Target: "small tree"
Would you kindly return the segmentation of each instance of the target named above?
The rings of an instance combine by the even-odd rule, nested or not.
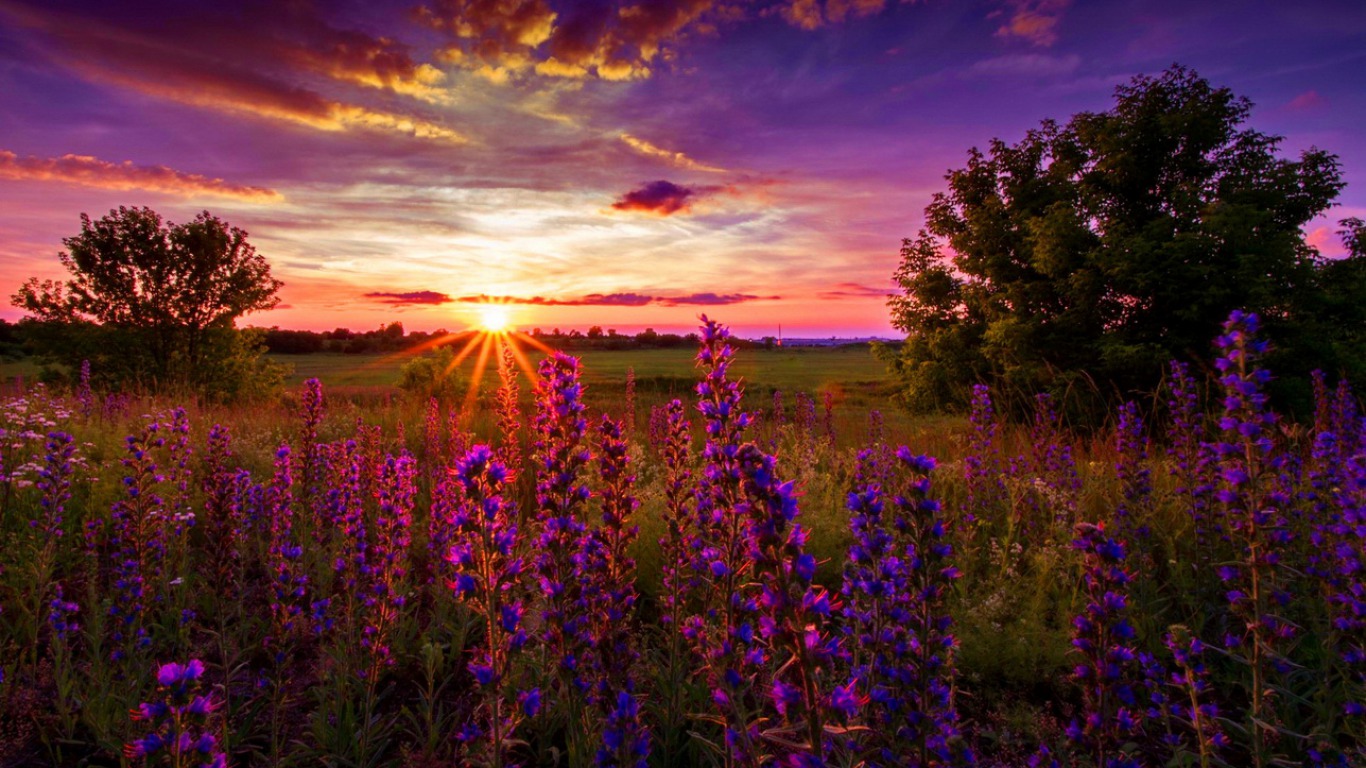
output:
[[[71,367],[83,359],[97,361],[96,371],[107,383],[140,385],[158,389],[191,387],[223,396],[241,393],[250,383],[223,379],[259,374],[260,340],[242,337],[233,322],[246,313],[275,307],[280,282],[271,276],[269,263],[247,242],[247,233],[205,212],[186,224],[166,222],[150,208],[118,208],[97,221],[82,213],[80,234],[63,240],[66,249],[58,257],[72,277],[65,281],[29,279],[12,298],[12,304],[29,312],[38,327],[30,335],[42,355]]]
[[[1013,146],[995,139],[987,152],[971,149],[966,167],[947,174],[948,189],[932,197],[921,233],[904,241],[896,277],[903,293],[890,301],[893,324],[909,336],[893,363],[906,385],[903,394],[909,405],[922,409],[966,405],[973,384],[990,379],[1018,391],[1060,390],[1082,380],[1108,397],[1153,388],[1170,358],[1200,359],[1232,308],[1261,313],[1281,358],[1274,368],[1292,378],[1317,366],[1332,370],[1362,359],[1359,330],[1355,346],[1327,309],[1346,313],[1362,286],[1333,285],[1340,272],[1305,242],[1302,227],[1327,209],[1343,185],[1335,156],[1312,148],[1295,160],[1278,157],[1279,139],[1245,127],[1251,103],[1177,65],[1156,78],[1140,76],[1116,90],[1116,104],[1109,112],[1076,114],[1064,125],[1047,120]],[[1353,294],[1345,300],[1332,298],[1334,292]]]
[[[404,363],[401,369],[400,388],[409,393],[423,399],[434,397],[444,401],[453,401],[464,395],[470,384],[457,368],[455,351],[449,346],[440,346],[427,355],[418,356]]]

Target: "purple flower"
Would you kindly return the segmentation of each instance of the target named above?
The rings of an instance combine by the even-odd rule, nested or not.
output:
[[[1133,685],[1137,676],[1134,667],[1136,656],[1132,643],[1134,634],[1128,621],[1126,593],[1131,577],[1124,565],[1125,553],[1123,544],[1108,536],[1102,524],[1081,523],[1076,526],[1072,546],[1082,554],[1087,605],[1074,620],[1073,647],[1081,659],[1074,676],[1082,689],[1084,719],[1069,729],[1069,738],[1082,753],[1091,755],[1095,766],[1108,766],[1124,759],[1121,749],[1137,731],[1138,721],[1130,708],[1138,701]]]
[[[516,656],[528,641],[522,625],[523,555],[516,521],[516,506],[503,497],[506,474],[491,448],[483,444],[473,446],[456,464],[453,474],[460,486],[459,506],[452,515],[451,545],[446,559],[455,577],[451,584],[456,598],[484,618],[484,643],[468,666],[481,690],[483,726],[467,728],[463,739],[468,750],[482,749],[489,764],[504,765],[506,743],[524,715],[532,717],[539,706],[539,690],[515,691],[510,678]],[[521,702],[520,713],[511,706],[513,701]]]
[[[132,720],[145,724],[148,732],[125,745],[124,752],[129,759],[144,761],[163,754],[168,765],[224,766],[226,756],[218,749],[210,720],[217,707],[212,696],[196,693],[205,668],[198,659],[183,664],[174,662],[162,665],[157,669],[158,699],[141,704],[131,712]]]
[[[952,654],[956,645],[945,604],[952,581],[958,577],[939,504],[930,498],[929,473],[936,467],[932,457],[916,455],[903,446],[896,451],[896,465],[886,469],[876,466],[876,452],[867,449],[860,454],[854,489],[848,496],[853,541],[845,565],[842,614],[853,674],[838,710],[845,710],[858,701],[866,702],[864,721],[870,727],[858,737],[887,764],[971,764],[975,757],[962,745],[952,693],[955,673]]]

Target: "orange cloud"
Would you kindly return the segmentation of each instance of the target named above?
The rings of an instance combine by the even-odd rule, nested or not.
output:
[[[232,184],[220,179],[178,171],[164,166],[138,166],[130,162],[114,163],[87,156],[69,154],[56,158],[22,157],[13,152],[0,150],[0,178],[30,181],[55,181],[100,188],[123,190],[138,189],[188,197],[207,195],[261,203],[282,201],[284,197],[273,189]]]
[[[606,5],[586,4],[559,14],[544,0],[433,0],[416,11],[417,20],[452,37],[453,46],[442,54],[445,61],[459,64],[499,82],[511,74],[532,71],[545,76],[577,78],[594,76],[607,80],[625,80],[646,77],[668,48],[691,31],[705,32],[718,21],[735,17],[735,11],[718,0],[656,0],[631,4],[617,0]]]
[[[620,135],[621,140],[638,153],[646,156],[660,158],[678,167],[693,170],[711,172],[725,172],[725,169],[703,164],[681,152],[667,150],[652,143],[629,134],[624,133]]]
[[[1071,0],[1006,0],[1010,10],[1010,16],[996,32],[997,37],[1023,39],[1036,46],[1047,47],[1052,46],[1057,40],[1057,27],[1063,13],[1071,3]]]
[[[819,0],[789,0],[777,8],[777,13],[792,25],[805,30],[815,30],[827,24],[841,23],[850,18],[860,18],[873,15],[881,11],[886,5],[886,0],[827,0],[823,3]]]

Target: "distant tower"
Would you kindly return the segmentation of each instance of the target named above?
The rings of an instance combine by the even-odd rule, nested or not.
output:
[[[777,346],[781,347],[783,344],[782,331],[782,327],[779,323],[778,331]]]

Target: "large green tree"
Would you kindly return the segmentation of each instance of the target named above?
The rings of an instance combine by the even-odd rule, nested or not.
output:
[[[90,358],[99,376],[113,384],[135,384],[155,389],[192,388],[223,396],[237,394],[252,383],[242,379],[259,373],[257,345],[233,327],[236,319],[249,312],[275,307],[280,282],[271,275],[269,262],[248,243],[246,232],[204,212],[183,225],[165,221],[152,209],[121,207],[96,221],[82,213],[80,234],[63,240],[66,249],[58,257],[72,277],[64,281],[29,279],[12,298],[14,305],[30,313],[34,327],[29,334],[46,357],[71,367]]]
[[[996,382],[1017,393],[1081,385],[1106,397],[1152,389],[1169,358],[1205,359],[1222,320],[1236,307],[1261,313],[1291,376],[1315,366],[1338,368],[1362,361],[1361,333],[1340,326],[1366,296],[1358,269],[1326,261],[1303,239],[1303,225],[1326,211],[1343,185],[1335,156],[1314,148],[1291,160],[1278,156],[1279,139],[1246,126],[1251,103],[1177,65],[1156,77],[1141,76],[1118,88],[1110,111],[1074,115],[1065,125],[1046,120],[1014,146],[994,139],[987,152],[971,149],[966,167],[947,173],[948,190],[935,195],[925,212],[925,228],[904,242],[895,279],[903,292],[890,300],[893,323],[908,336],[893,364],[905,383],[904,398],[915,409],[961,406],[976,381]],[[1354,285],[1338,281],[1355,274]]]

